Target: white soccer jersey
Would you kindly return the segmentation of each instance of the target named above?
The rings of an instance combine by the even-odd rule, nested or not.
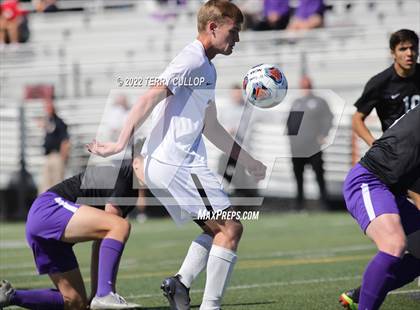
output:
[[[170,165],[191,167],[207,165],[207,157],[204,143],[202,137],[206,107],[215,100],[216,72],[214,66],[207,57],[201,41],[196,40],[184,48],[173,60],[162,74],[160,78],[173,94],[158,104],[152,114],[152,130],[142,150],[142,156],[149,156],[159,161]]]

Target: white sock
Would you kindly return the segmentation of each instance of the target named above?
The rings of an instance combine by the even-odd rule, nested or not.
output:
[[[213,245],[210,251],[207,267],[207,276],[203,298],[200,310],[220,310],[222,298],[233,270],[237,257],[237,255],[231,250],[215,245]]]
[[[181,276],[180,280],[187,288],[191,287],[192,282],[196,279],[199,274],[205,267],[207,263],[209,255],[210,250],[212,245],[213,239],[210,235],[203,233],[196,238],[191,244],[181,267],[177,274]]]

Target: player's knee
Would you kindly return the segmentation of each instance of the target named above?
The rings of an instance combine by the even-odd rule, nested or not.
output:
[[[122,218],[121,219],[118,224],[118,228],[120,229],[122,237],[124,237],[123,238],[125,242],[128,238],[130,234],[131,228],[131,224],[126,220]]]
[[[231,240],[234,241],[239,241],[242,235],[243,231],[243,226],[241,222],[235,221],[231,221],[227,226],[225,232],[226,237]]]
[[[215,234],[215,233],[211,228],[206,225],[205,226],[201,226],[201,230],[202,229],[204,234],[208,235],[213,238],[214,238]]]
[[[380,249],[394,256],[401,257],[405,251],[407,247],[407,242],[405,236],[395,235],[394,236],[390,236],[390,237],[383,246],[383,249]]]
[[[87,299],[83,297],[76,293],[70,293],[63,296],[65,308],[67,310],[67,309],[78,310],[87,309],[88,305],[88,303]]]
[[[128,238],[130,234],[131,226],[131,224],[125,219],[120,217],[114,216],[109,223],[109,230],[105,237],[108,237],[115,238],[121,241],[125,242]]]
[[[127,226],[126,236],[125,241],[127,240],[131,232],[131,223],[127,220],[125,220],[125,222]]]

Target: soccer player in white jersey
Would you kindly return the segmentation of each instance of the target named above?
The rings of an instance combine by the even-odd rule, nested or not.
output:
[[[143,180],[157,198],[159,198],[173,218],[178,224],[189,218],[196,220],[200,212],[208,210],[214,211],[230,209],[230,203],[217,178],[207,167],[206,152],[203,140],[203,135],[220,149],[235,158],[258,180],[264,179],[266,172],[266,166],[251,156],[237,144],[227,131],[218,122],[214,95],[216,80],[216,71],[211,61],[217,54],[230,55],[235,45],[239,40],[239,33],[243,19],[243,15],[236,5],[226,0],[210,0],[201,7],[198,13],[198,38],[185,47],[173,60],[160,77],[163,85],[151,87],[144,95],[140,97],[130,112],[117,142],[102,143],[94,141],[88,145],[89,151],[100,156],[108,156],[122,151],[136,126],[140,126],[152,112],[152,130],[142,150],[143,160],[136,160],[135,168],[144,173]],[[190,309],[188,291],[192,282],[207,265],[207,275],[201,310],[220,309],[222,297],[237,258],[236,252],[243,230],[240,220],[226,220],[218,218],[199,222],[204,231],[192,243],[183,264],[175,277],[165,279],[162,287],[171,305],[171,309]]]

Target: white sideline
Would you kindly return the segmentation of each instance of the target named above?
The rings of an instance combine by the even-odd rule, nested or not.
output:
[[[321,254],[328,255],[336,253],[345,252],[354,252],[373,249],[376,247],[371,244],[355,244],[357,245],[335,247],[331,248],[308,250],[284,251],[267,252],[264,256],[251,254],[247,255],[241,255],[241,259],[266,258],[277,258],[287,256],[300,256],[305,255],[306,258],[311,257],[311,254],[315,254],[314,256],[318,257],[320,253]],[[13,268],[22,269],[22,264],[5,264],[0,266],[0,270],[3,269],[9,269]],[[26,256],[27,255],[26,251],[21,253],[11,253],[11,256],[7,255],[6,254],[7,258],[16,257]],[[8,243],[2,244],[0,241],[0,249],[11,249]],[[22,243],[22,248],[29,248],[26,244]],[[13,242],[12,245],[18,244],[17,242]],[[173,260],[166,261],[169,263],[173,262]],[[161,263],[165,263],[165,261],[161,261]],[[124,265],[124,262],[121,263]]]
[[[413,290],[408,290],[394,291],[387,293],[390,295],[395,295],[408,294],[412,293],[417,295],[418,292],[420,294],[420,290],[418,289],[411,289]],[[420,297],[420,295],[418,296]]]
[[[360,275],[356,276],[348,277],[326,278],[321,278],[304,280],[286,281],[279,282],[263,283],[244,285],[232,286],[227,288],[227,290],[238,290],[255,288],[259,288],[277,286],[301,285],[323,283],[344,281],[361,279],[363,277]],[[138,295],[131,295],[127,296],[127,299],[146,298],[151,298],[160,296],[163,294],[142,294]],[[410,290],[400,290],[388,293],[392,295],[397,295],[415,293],[420,293],[420,289],[412,289]],[[203,293],[202,289],[190,290],[191,293]]]
[[[308,284],[323,283],[343,281],[361,279],[361,275],[349,277],[325,278],[321,278],[304,280],[286,281],[266,283],[251,284],[245,285],[231,286],[226,289],[228,290],[238,290],[255,288],[259,288],[275,286],[280,286],[297,285]],[[134,298],[150,298],[160,296],[163,294],[141,294],[139,295],[131,295],[127,296],[126,295],[127,299]],[[189,291],[192,293],[201,293],[205,290],[199,289]]]
[[[288,281],[278,282],[264,283],[244,285],[233,286],[226,288],[229,290],[240,290],[245,289],[266,287],[277,286],[282,286],[297,285],[308,284],[323,283],[345,281],[350,280],[361,279],[361,275],[350,277],[324,278],[321,278],[305,280]],[[127,299],[148,298],[160,297],[163,294],[159,293],[154,294],[148,294],[130,295],[126,296]],[[391,295],[414,294],[420,293],[420,289],[413,289],[409,290],[403,290],[395,291],[388,293]],[[198,289],[196,290],[191,290],[191,293],[202,293],[204,290]],[[13,306],[9,309],[19,309],[21,308]]]

